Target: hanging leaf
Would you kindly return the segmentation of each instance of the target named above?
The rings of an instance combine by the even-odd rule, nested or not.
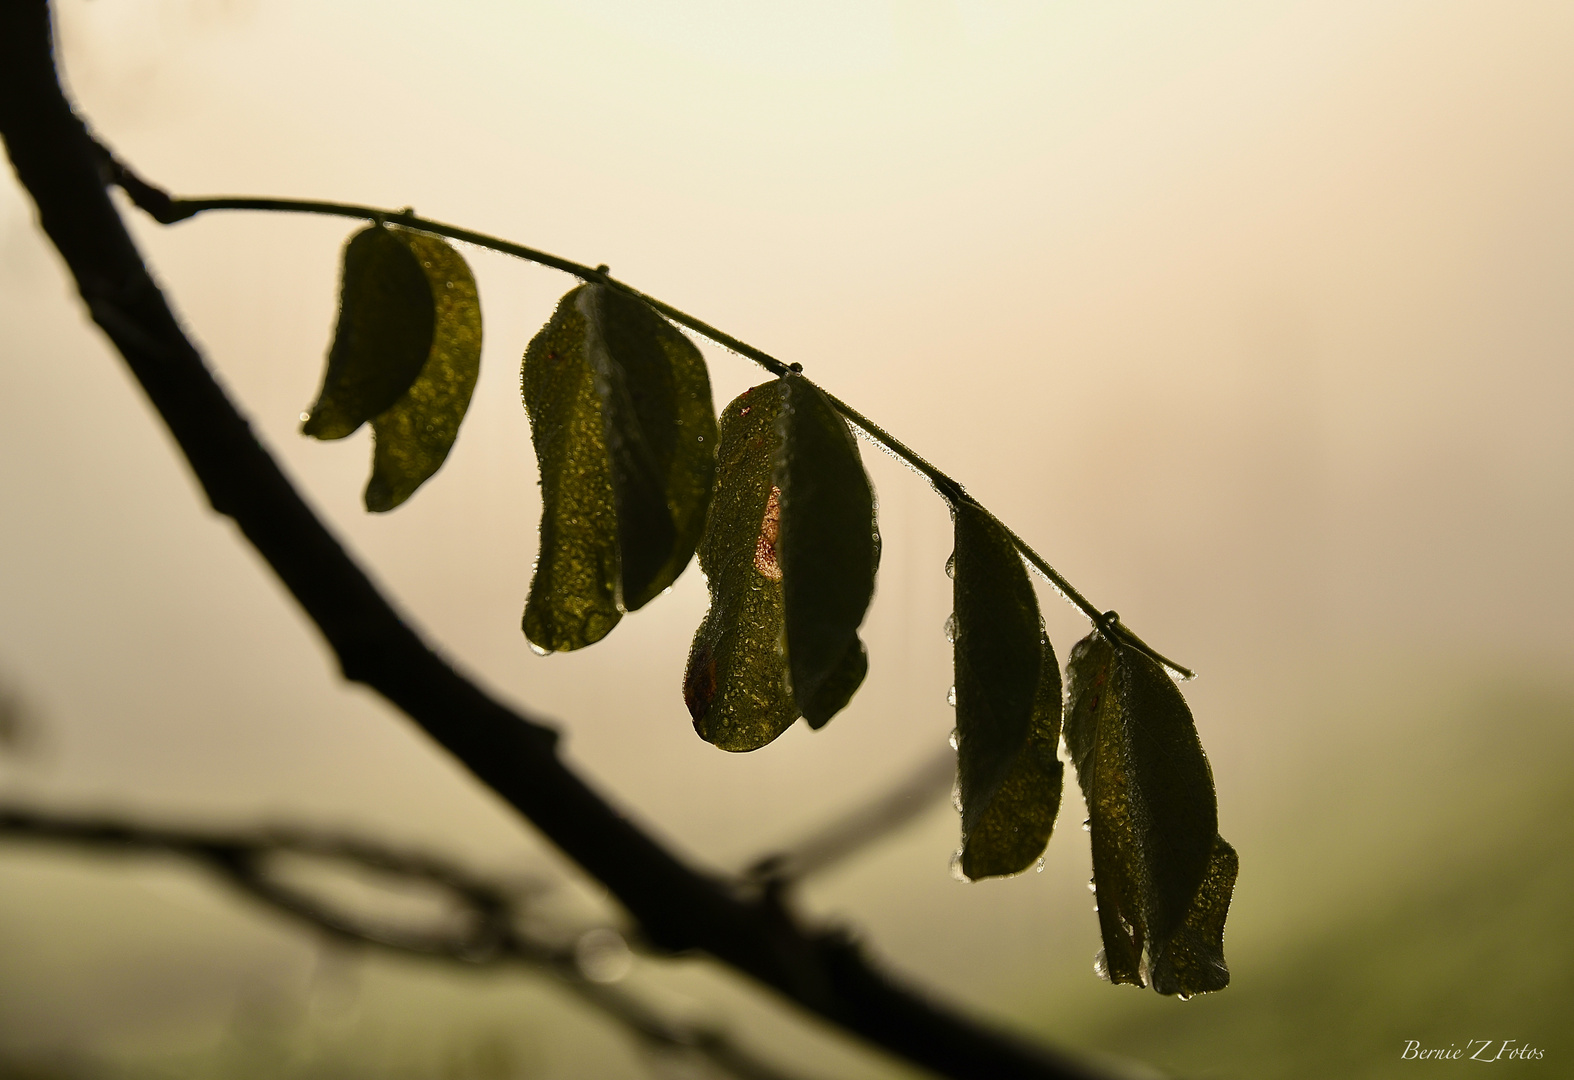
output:
[[[716,493],[698,552],[711,594],[711,606],[694,639],[685,676],[685,699],[700,736],[726,750],[747,751],[770,743],[801,714],[818,728],[846,704],[867,672],[867,657],[856,631],[871,596],[879,548],[872,493],[849,430],[821,391],[795,374],[747,390],[722,412]]]
[[[1221,837],[1216,838],[1203,884],[1181,924],[1168,941],[1153,948],[1151,971],[1154,988],[1160,993],[1189,997],[1199,993],[1221,990],[1229,984],[1229,973],[1223,954],[1223,933],[1238,868],[1237,852]]]
[[[1032,865],[1047,845],[1060,804],[1063,768],[1056,754],[1061,724],[1061,686],[1058,662],[1043,630],[1035,594],[1014,543],[1000,524],[983,509],[965,501],[954,507],[953,630],[958,761],[963,833],[961,871],[971,880],[1017,873]]]
[[[1144,948],[1152,965],[1168,958],[1167,985],[1178,986],[1182,967],[1200,971],[1207,954],[1196,943],[1211,934],[1215,918],[1222,950],[1222,921],[1233,882],[1234,852],[1215,861],[1217,818],[1213,779],[1189,710],[1178,688],[1158,664],[1136,650],[1114,645],[1096,631],[1073,647],[1065,733],[1089,811],[1095,885],[1104,948],[1102,965],[1112,982],[1145,985]],[[1190,984],[1206,990],[1207,977],[1199,976]],[[1206,878],[1214,892],[1202,896]]]
[[[618,519],[622,583],[621,603],[626,611],[638,610],[671,585],[694,555],[714,485],[717,427],[708,376],[701,354],[691,341],[645,303],[619,290],[601,285],[582,286],[578,303],[586,316],[586,348],[601,397]]]
[[[786,648],[791,684],[800,709],[812,727],[821,727],[848,702],[867,672],[866,651],[856,632],[871,602],[880,551],[872,488],[864,470],[853,434],[824,393],[800,375],[790,373],[781,379],[783,394],[775,480],[781,492],[780,559],[783,577]]]
[[[706,366],[694,344],[641,301],[607,285],[583,285],[569,292],[526,350],[522,375],[523,393],[541,474],[543,508],[540,551],[524,618],[525,633],[534,646],[544,651],[578,649],[604,637],[626,611],[636,610],[668,587],[692,558],[712,492],[716,430]]]
[[[456,438],[478,380],[482,339],[481,316],[475,280],[462,256],[441,238],[399,229],[393,233],[417,257],[435,301],[435,326],[429,354],[415,381],[392,406],[372,420],[375,440],[372,474],[365,492],[365,506],[372,512],[385,512],[403,503],[441,467]]]
[[[539,553],[524,614],[523,629],[530,642],[541,651],[572,650],[591,644],[608,634],[623,615],[616,600],[619,570],[616,516],[601,406],[591,365],[584,351],[585,321],[572,292],[560,302],[549,323],[530,341],[523,361],[522,390],[539,467],[542,503]]]
[[[710,592],[710,605],[691,646],[684,682],[685,699],[698,735],[722,749],[739,753],[767,745],[800,715],[789,685],[783,643],[784,610],[781,566],[779,560],[780,491],[773,483],[781,407],[780,383],[773,381],[745,390],[722,413],[717,458],[717,485],[697,555]]]
[[[302,433],[322,440],[342,439],[392,406],[417,378],[431,353],[436,322],[433,291],[421,261],[401,236],[377,224],[355,234],[345,246],[338,325],[328,356],[322,389],[303,423]]]

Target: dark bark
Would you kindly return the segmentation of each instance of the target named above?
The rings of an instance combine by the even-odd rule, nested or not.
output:
[[[0,129],[17,175],[36,203],[41,225],[62,255],[95,322],[113,342],[170,429],[216,511],[232,518],[283,581],[337,654],[345,677],[380,692],[619,898],[652,943],[669,951],[701,950],[766,984],[806,1009],[919,1065],[953,1077],[1092,1077],[1097,1074],[1079,1063],[963,1017],[879,971],[844,937],[801,927],[774,897],[698,871],[665,850],[565,767],[555,751],[555,732],[489,696],[426,646],[307,507],[210,374],[145,267],[105,188],[116,176],[67,102],[55,74],[47,0],[0,0]]]

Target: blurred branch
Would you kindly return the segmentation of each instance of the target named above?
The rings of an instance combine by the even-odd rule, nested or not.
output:
[[[53,813],[25,807],[0,805],[0,840],[43,842],[84,848],[99,854],[175,854],[215,873],[244,894],[340,940],[477,967],[517,966],[552,975],[577,997],[626,1029],[642,1043],[657,1050],[697,1053],[738,1080],[795,1080],[795,1076],[765,1062],[716,1027],[672,1019],[614,983],[622,972],[597,972],[597,959],[582,947],[588,939],[616,947],[626,939],[611,927],[529,933],[522,930],[524,907],[539,889],[476,876],[445,859],[353,837],[310,829],[277,827],[227,832],[138,824],[120,819]],[[457,927],[410,928],[356,913],[281,879],[272,865],[282,853],[336,862],[443,889],[465,909]]]
[[[926,759],[898,783],[778,851],[759,857],[742,871],[747,878],[787,885],[796,883],[813,874],[820,873],[890,835],[930,808],[936,800],[953,789],[957,768],[955,752],[947,748]]]
[[[429,647],[309,508],[209,371],[151,276],[107,192],[104,157],[60,90],[47,0],[8,0],[0,5],[0,131],[18,178],[37,206],[39,221],[69,269],[92,317],[117,348],[173,435],[215,510],[232,518],[303,608],[334,652],[347,679],[365,684],[398,708],[620,900],[653,946],[669,951],[703,950],[842,1028],[923,1067],[958,1078],[1088,1078],[1099,1075],[1081,1062],[973,1020],[881,971],[846,934],[803,926],[775,891],[701,872],[668,850],[565,765],[557,751],[555,730],[494,698]]]

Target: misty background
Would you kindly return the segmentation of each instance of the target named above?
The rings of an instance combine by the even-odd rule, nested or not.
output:
[[[1504,1066],[1532,1076],[1567,1072],[1574,987],[1574,787],[1574,506],[1574,8],[1558,2],[1023,3],[929,0],[762,5],[702,0],[442,4],[215,0],[59,0],[59,47],[68,89],[97,133],[136,170],[179,195],[256,194],[399,206],[591,264],[786,360],[953,474],[1089,596],[1201,677],[1184,687],[1216,774],[1222,830],[1242,862],[1226,939],[1232,987],[1184,1004],[1098,981],[1083,811],[1072,784],[1042,873],[966,886],[946,874],[958,821],[943,796],[908,829],[809,886],[807,909],[858,929],[881,958],[969,1007],[1069,1047],[1128,1056],[1199,1078],[1448,1075],[1470,1066],[1400,1061],[1404,1046],[1518,1040],[1546,1057]],[[320,638],[230,524],[210,513],[172,442],[82,307],[10,173],[0,187],[0,683],[16,735],[0,747],[0,793],[8,801],[210,824],[313,821],[452,853],[481,869],[573,874],[535,834],[371,693],[343,685]],[[919,477],[862,443],[878,494],[885,556],[866,629],[871,675],[847,711],[820,733],[798,725],[764,751],[729,756],[695,737],[680,695],[681,670],[706,597],[697,569],[592,650],[540,659],[519,633],[540,505],[517,372],[522,349],[572,280],[489,252],[468,250],[486,321],[480,386],[449,463],[409,504],[384,517],[361,512],[370,433],[323,445],[298,436],[334,322],[339,249],[357,223],[320,217],[216,212],[164,228],[131,211],[135,235],[194,340],[305,495],[433,644],[490,689],[559,725],[575,767],[687,858],[732,870],[898,780],[946,744],[950,520]],[[96,1076],[642,1076],[646,1067],[621,1034],[531,975],[479,976],[332,947],[175,862],[97,858],[0,845],[0,1058]],[[638,964],[629,981],[817,1076],[910,1075],[700,961]],[[717,407],[766,374],[707,344]],[[1062,661],[1087,624],[1045,586],[1040,601]]]

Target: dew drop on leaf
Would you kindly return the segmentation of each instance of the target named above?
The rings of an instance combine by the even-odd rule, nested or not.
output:
[[[1106,981],[1110,981],[1110,977],[1105,949],[1099,949],[1095,956],[1093,966],[1095,974],[1100,978]]]
[[[625,977],[633,965],[633,955],[622,935],[612,928],[594,928],[580,936],[574,947],[575,963],[583,977],[595,983],[609,984],[617,982]]]

